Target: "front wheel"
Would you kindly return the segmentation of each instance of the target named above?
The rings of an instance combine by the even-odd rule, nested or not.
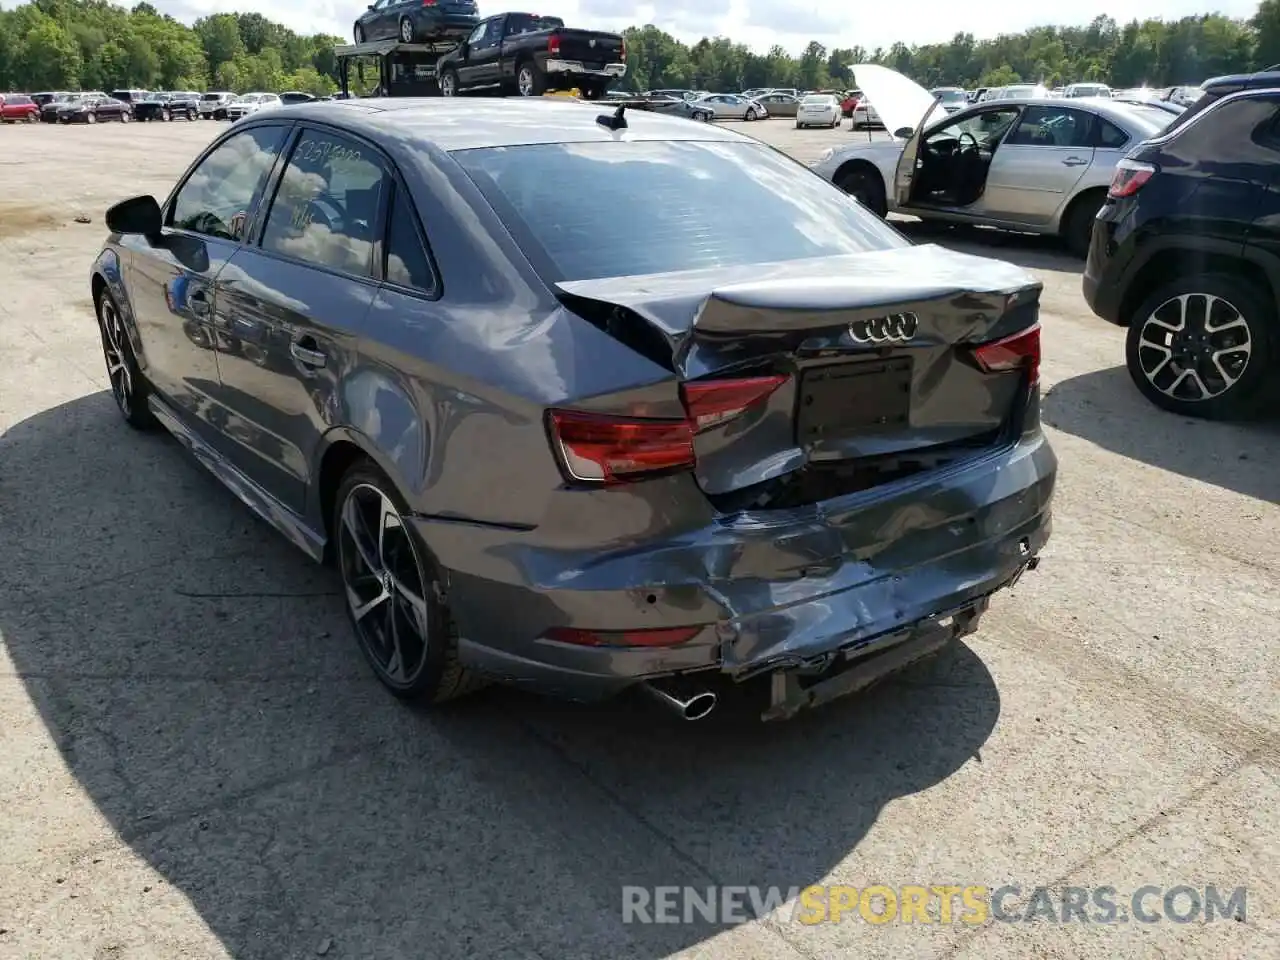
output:
[[[1138,390],[1157,407],[1180,415],[1216,420],[1242,419],[1256,413],[1265,398],[1277,355],[1278,317],[1270,297],[1242,275],[1202,274],[1173,279],[1152,293],[1129,319],[1126,341],[1126,366]]]
[[[878,173],[860,166],[837,175],[835,185],[858,201],[869,210],[882,218],[887,215],[887,203],[884,182]]]
[[[365,35],[362,26],[356,25],[353,32],[353,36],[355,44],[361,44],[365,42]]]
[[[348,614],[361,649],[378,679],[397,697],[435,704],[458,697],[482,684],[477,676],[458,663],[457,634],[447,607],[442,577],[405,517],[410,513],[405,502],[389,479],[371,463],[359,462],[345,474],[336,496],[331,528],[336,545],[334,555],[343,584]]]
[[[161,117],[162,121],[167,122],[171,121],[172,117],[171,112],[167,109],[162,111]]]
[[[755,121],[758,117],[757,112],[753,107],[747,110],[744,120],[749,121]]]
[[[414,40],[414,28],[410,19],[406,17],[402,17],[399,22],[398,33],[400,42],[407,43],[412,43]]]
[[[132,119],[131,114],[126,110],[122,110],[119,116],[120,122],[125,123],[129,123]]]
[[[96,304],[97,317],[111,391],[117,406],[126,422],[135,429],[148,430],[157,423],[147,403],[150,390],[139,368],[131,341],[119,309],[111,293],[105,289],[99,294]]]
[[[97,122],[97,117],[96,113],[90,112],[86,114],[85,121],[89,124],[93,124]]]
[[[439,84],[441,95],[447,97],[452,97],[458,95],[458,77],[455,71],[450,69],[445,71],[441,76]]]

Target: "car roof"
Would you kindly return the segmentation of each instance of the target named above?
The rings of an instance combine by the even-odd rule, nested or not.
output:
[[[271,110],[271,118],[290,117],[328,121],[374,140],[389,137],[402,140],[407,136],[430,142],[445,151],[530,144],[605,142],[617,140],[619,136],[595,119],[602,114],[611,115],[617,108],[606,102],[575,102],[557,98],[432,98],[358,99],[291,105]],[[678,141],[755,142],[750,138],[714,125],[696,124],[679,117],[640,110],[626,111],[627,128],[622,138],[631,141]]]
[[[1237,74],[1215,77],[1205,81],[1200,89],[1219,96],[1238,91],[1274,88],[1280,87],[1280,70],[1270,69],[1248,74]]]

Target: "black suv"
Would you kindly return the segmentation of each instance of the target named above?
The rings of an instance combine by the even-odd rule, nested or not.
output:
[[[1280,70],[1206,80],[1203,95],[1157,137],[1136,146],[1118,165],[1107,198],[1095,221],[1082,289],[1091,309],[1103,319],[1127,327],[1126,365],[1138,389],[1155,405],[1178,414],[1229,420],[1253,414],[1272,398],[1280,352]]]

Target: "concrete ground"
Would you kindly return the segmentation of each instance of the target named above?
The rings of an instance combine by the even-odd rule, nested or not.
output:
[[[1040,569],[997,600],[976,637],[886,686],[786,724],[763,726],[728,709],[702,724],[681,724],[627,701],[589,709],[493,689],[436,714],[407,709],[380,690],[350,638],[332,577],[297,554],[165,437],[143,437],[122,425],[109,395],[87,284],[107,204],[140,191],[161,194],[222,125],[181,123],[86,128],[0,127],[0,826],[0,957],[36,958],[593,958],[1049,957],[1053,958],[1280,956],[1275,886],[1280,830],[1280,425],[1210,425],[1158,413],[1137,395],[1122,367],[1122,332],[1090,316],[1079,294],[1079,265],[1042,240],[908,233],[1025,264],[1045,281],[1044,417],[1062,463],[1054,535]],[[622,885],[982,885],[1115,886],[1122,907],[1140,886],[1248,887],[1246,922],[869,924],[852,913],[840,923],[801,924],[788,911],[738,927],[623,924]],[[783,121],[753,124],[750,131],[801,156],[856,135],[844,130],[799,132]]]

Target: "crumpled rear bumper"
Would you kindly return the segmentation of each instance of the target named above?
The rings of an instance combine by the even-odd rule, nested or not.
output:
[[[984,599],[1019,576],[1048,540],[1057,461],[1045,438],[1038,432],[1005,449],[896,489],[890,497],[873,490],[820,504],[817,509],[738,515],[694,534],[590,557],[538,546],[539,532],[502,530],[417,518],[414,526],[447,573],[450,605],[458,622],[460,655],[466,663],[508,682],[575,699],[604,698],[642,679],[711,668],[738,680],[781,670],[820,671],[866,647],[880,649],[891,636],[907,641],[941,615],[985,607]],[[649,649],[580,646],[541,638],[548,627],[616,630],[703,624],[699,635],[678,647]]]

